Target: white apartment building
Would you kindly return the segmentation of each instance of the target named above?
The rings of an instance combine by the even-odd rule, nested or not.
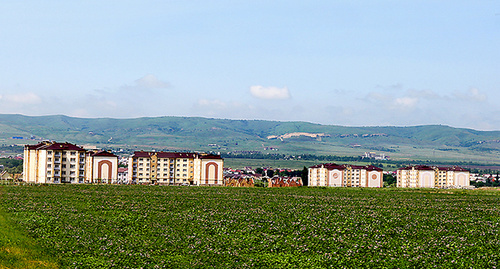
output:
[[[128,173],[129,179],[129,183],[136,184],[151,184],[174,185],[223,185],[223,159],[218,155],[214,155],[194,153],[164,152],[152,152],[136,151],[129,159]]]
[[[101,182],[110,183],[116,179],[117,167],[117,156],[108,152],[100,151],[101,152],[88,151],[78,146],[68,143],[46,142],[42,142],[35,145],[26,145],[24,148],[23,173],[23,180],[32,183],[90,183]]]
[[[338,165],[333,163],[327,163],[313,166],[308,169],[309,177],[309,186],[318,186],[341,187],[383,187],[383,169],[373,166]]]
[[[448,188],[452,187],[457,188],[466,187],[470,186],[470,173],[468,170],[458,167],[433,167],[418,165],[420,166],[410,166],[398,169],[397,172],[397,187],[416,188]]]

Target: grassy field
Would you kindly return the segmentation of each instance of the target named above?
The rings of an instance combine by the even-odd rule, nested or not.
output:
[[[3,208],[1,233],[9,235],[11,230],[27,234],[34,244],[21,242],[19,246],[28,250],[40,247],[45,252],[41,257],[53,257],[62,268],[194,268],[251,268],[255,267],[282,268],[491,268],[499,266],[500,260],[500,193],[496,190],[365,189],[329,188],[286,188],[278,189],[256,188],[127,186],[81,185],[62,185],[40,186],[2,186],[1,204]],[[0,242],[3,249],[10,244],[3,238]],[[0,268],[10,266],[1,258]]]

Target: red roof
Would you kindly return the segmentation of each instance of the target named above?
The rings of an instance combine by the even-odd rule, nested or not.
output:
[[[118,157],[118,156],[110,152],[106,151],[101,151],[97,152],[91,153],[91,156],[96,157]]]
[[[143,157],[148,158],[149,158],[154,155],[155,155],[159,158],[194,158],[198,157],[202,159],[222,159],[220,155],[204,154],[193,153],[179,152],[153,152],[137,151],[131,156],[137,158]]]
[[[82,148],[73,144],[65,142],[66,143],[48,142],[43,142],[36,145],[26,145],[25,147],[30,150],[65,150],[80,151],[84,151],[86,150]]]
[[[348,164],[339,165],[334,163],[324,163],[326,164],[321,164],[312,166],[309,168],[321,168],[323,167],[329,170],[333,170],[335,169],[340,170],[344,170],[348,168],[349,167],[352,169],[364,169],[370,171],[383,171],[383,169],[371,165],[369,166],[346,165]]]
[[[200,159],[221,159],[223,158],[219,155],[209,154],[205,154],[207,155],[200,155]]]

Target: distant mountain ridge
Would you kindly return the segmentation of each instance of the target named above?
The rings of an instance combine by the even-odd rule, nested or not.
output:
[[[98,144],[102,146],[124,146],[135,147],[144,146],[178,150],[203,150],[232,151],[251,150],[264,151],[270,148],[278,149],[281,153],[298,154],[310,153],[317,154],[355,155],[365,151],[378,151],[402,158],[410,158],[416,156],[422,158],[463,158],[472,156],[488,158],[495,162],[499,161],[500,151],[500,131],[482,131],[438,125],[428,125],[404,127],[385,126],[379,127],[352,127],[316,124],[305,122],[287,122],[256,120],[236,120],[193,117],[149,117],[126,119],[100,118],[79,118],[60,115],[48,116],[26,116],[14,114],[0,114],[0,138],[7,143],[14,137],[34,137],[38,139],[65,141],[80,144]]]

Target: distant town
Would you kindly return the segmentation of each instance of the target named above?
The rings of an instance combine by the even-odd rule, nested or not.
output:
[[[23,162],[23,173],[10,173],[4,170],[0,179],[26,183],[51,184],[67,183],[72,184],[141,184],[164,185],[199,186],[267,187],[293,187],[300,186],[323,187],[360,187],[377,188],[388,186],[403,188],[475,188],[471,183],[498,181],[493,175],[472,173],[468,170],[458,166],[413,165],[401,167],[393,171],[384,171],[382,167],[371,165],[339,164],[329,162],[321,163],[299,170],[266,167],[237,169],[224,166],[224,159],[220,154],[191,152],[136,151],[128,157],[121,157],[109,151],[101,150],[93,146],[80,146],[66,142],[43,141],[33,145],[25,145],[22,157],[15,157]],[[360,158],[370,160],[390,160],[389,156],[372,152],[365,152]],[[246,154],[252,154],[252,152],[242,152]]]

